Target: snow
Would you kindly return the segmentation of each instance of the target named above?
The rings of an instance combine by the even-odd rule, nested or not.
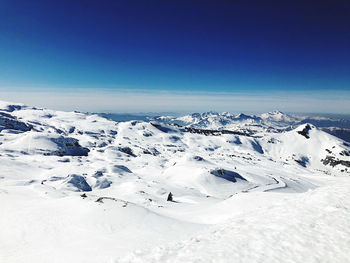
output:
[[[340,139],[326,133],[311,124],[303,124],[295,128],[280,129],[288,125],[291,117],[279,112],[256,116],[209,112],[175,118],[162,116],[149,121],[116,122],[88,113],[55,111],[26,106],[22,104],[0,102],[0,205],[2,213],[0,220],[0,262],[219,262],[346,262],[349,257],[350,233],[349,213],[350,209],[349,180],[350,146]],[[166,201],[170,191],[173,195],[173,202]],[[328,157],[339,162],[324,162]],[[245,135],[236,131],[246,131]]]
[[[137,251],[115,261],[116,262],[277,262],[348,262],[350,255],[349,247],[350,241],[350,231],[348,219],[350,215],[350,187],[348,178],[340,183],[296,195],[288,196],[277,194],[267,194],[278,196],[268,197],[274,200],[272,204],[263,204],[251,211],[247,210],[234,216],[222,224],[218,224],[183,241],[142,251]],[[238,196],[230,199],[230,209],[240,209],[242,199]],[[260,193],[249,196],[250,201],[267,198]]]

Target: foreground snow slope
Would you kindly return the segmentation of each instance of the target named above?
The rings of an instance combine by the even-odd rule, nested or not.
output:
[[[169,121],[168,117],[159,117],[151,121],[131,121],[118,123],[95,115],[76,112],[64,112],[36,108],[14,103],[0,102],[0,206],[2,213],[0,220],[0,262],[101,262],[138,261],[142,262],[175,261],[231,262],[231,258],[243,261],[285,261],[296,262],[320,260],[326,262],[342,262],[349,254],[342,248],[349,244],[349,223],[344,219],[350,209],[349,200],[350,146],[345,142],[322,131],[310,124],[303,124],[294,129],[280,130],[290,119],[278,112],[258,117],[245,128],[220,124],[215,114],[185,116],[182,123]],[[237,116],[226,113],[226,117],[249,121],[247,115],[241,114]],[[270,126],[257,126],[255,122],[267,119]],[[175,202],[166,201],[170,191]],[[206,127],[197,125],[204,118]],[[325,239],[330,244],[324,251]]]
[[[350,225],[349,221],[350,213],[350,185],[348,179],[342,180],[335,184],[297,195],[286,196],[279,194],[273,194],[278,201],[268,205],[263,205],[252,211],[244,212],[236,215],[223,224],[219,224],[201,232],[189,239],[165,246],[160,246],[149,250],[135,252],[114,262],[277,262],[349,262],[350,254]],[[236,196],[229,199],[231,209],[237,209],[237,202],[245,201],[245,197]],[[252,201],[267,198],[260,193],[256,193],[249,196]]]

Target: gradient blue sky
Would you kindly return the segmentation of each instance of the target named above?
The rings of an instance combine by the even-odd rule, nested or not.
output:
[[[120,112],[128,105],[128,111],[156,111],[197,110],[241,110],[245,99],[257,98],[245,111],[264,111],[283,107],[288,111],[307,111],[309,105],[313,112],[329,112],[350,113],[350,0],[310,1],[306,0],[274,1],[132,1],[102,1],[0,0],[0,99],[22,100],[22,102],[63,109],[102,110]],[[66,100],[70,94],[75,98],[75,102],[66,103],[58,100]],[[217,102],[222,97],[231,99],[224,104]],[[302,106],[299,99],[311,100]],[[184,100],[190,100],[185,106],[180,102]],[[191,101],[195,101],[196,107],[191,107]],[[287,107],[280,101],[289,101]],[[334,105],[328,105],[330,99]],[[113,97],[117,103],[113,104]]]

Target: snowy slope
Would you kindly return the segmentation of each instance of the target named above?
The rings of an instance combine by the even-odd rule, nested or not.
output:
[[[64,112],[37,108],[14,103],[0,102],[0,206],[5,216],[0,217],[0,262],[107,262],[132,261],[149,262],[166,260],[173,261],[195,259],[201,256],[203,262],[230,262],[227,256],[261,261],[266,250],[250,247],[248,237],[256,238],[258,247],[268,241],[266,253],[272,253],[276,236],[268,236],[268,229],[284,229],[294,222],[299,223],[305,218],[311,222],[327,212],[326,206],[335,207],[338,201],[344,204],[341,216],[345,216],[348,210],[347,188],[350,171],[350,145],[310,124],[303,124],[296,128],[283,129],[291,120],[277,112],[259,116],[208,113],[191,115],[180,118],[158,117],[150,121],[130,121],[118,123],[93,114],[74,112]],[[312,242],[311,235],[326,237],[324,229],[313,228],[311,234],[304,234],[303,229],[285,232],[295,236],[295,240],[287,241],[277,254],[266,258],[276,262],[284,257],[283,249],[289,249],[288,261],[303,262],[294,256],[300,249],[292,242]],[[330,254],[338,253],[335,262],[341,262],[346,253],[338,252],[349,239],[338,229],[350,227],[347,222],[340,220],[338,225],[331,225],[333,243]],[[304,256],[313,249],[322,249],[321,245],[303,249]],[[236,246],[241,248],[233,254],[228,249]],[[173,195],[173,202],[166,201],[170,191]],[[313,213],[317,208],[321,209],[319,213]],[[323,198],[329,195],[332,199]],[[305,202],[310,197],[311,202]]]
[[[201,232],[186,240],[164,246],[157,247],[150,250],[138,251],[117,260],[117,262],[256,262],[348,262],[350,255],[349,247],[350,231],[348,220],[350,213],[350,189],[349,180],[341,180],[338,184],[297,195],[287,196],[275,196],[281,199],[270,206],[262,205],[253,211],[247,211],[233,217],[223,224],[219,224],[207,230]],[[236,201],[248,201],[238,197],[237,200],[230,199],[230,209],[242,209]],[[249,196],[252,202],[266,197],[259,194]]]

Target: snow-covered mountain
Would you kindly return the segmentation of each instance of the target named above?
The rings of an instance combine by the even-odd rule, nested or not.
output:
[[[289,262],[315,262],[324,259],[340,262],[350,253],[344,248],[350,241],[350,235],[341,234],[339,228],[350,230],[348,220],[343,221],[350,213],[349,207],[350,144],[323,131],[309,123],[297,125],[304,118],[273,112],[258,116],[252,115],[208,112],[175,118],[160,116],[147,121],[115,122],[94,114],[55,111],[0,101],[0,205],[2,212],[0,219],[0,262],[177,262],[181,261],[210,262],[230,262],[236,259],[276,262],[286,259],[283,250],[288,250]],[[300,235],[294,239],[310,244],[309,249],[300,243],[280,242],[278,235],[266,234],[268,243],[265,248],[258,247],[266,242],[249,244],[248,240],[256,237],[262,240],[271,216],[271,231],[285,230],[285,220],[291,217],[297,225],[305,218],[308,225],[302,225],[300,230],[286,230],[290,235]],[[326,230],[332,232],[332,244],[327,243],[327,250],[314,253],[313,248],[322,249],[321,238],[327,240]],[[337,212],[339,216],[335,219],[322,213],[314,213],[318,206]],[[247,250],[232,250],[235,241],[245,245]],[[313,236],[320,237],[314,247]],[[333,228],[325,226],[332,220]],[[288,207],[300,211],[289,212]],[[299,254],[307,257],[292,258]],[[209,252],[201,252],[206,246]],[[173,201],[168,201],[171,192]]]
[[[235,115],[227,112],[219,113],[214,112],[196,113],[180,117],[162,116],[153,118],[156,121],[172,124],[177,124],[183,126],[207,129],[216,129],[220,130],[229,129],[249,129],[253,132],[263,130],[273,129],[286,128],[301,121],[303,117],[285,114],[278,111],[266,113],[259,115],[247,115],[242,113]]]
[[[179,117],[165,116],[160,116],[152,118],[155,121],[170,124],[174,124],[187,127],[218,130],[231,130],[240,131],[251,134],[257,134],[263,132],[271,132],[278,133],[296,128],[302,124],[310,123],[325,131],[330,134],[350,142],[350,120],[332,118],[315,116],[288,114],[278,111],[274,111],[272,112],[265,113],[258,115],[247,115],[242,113],[235,115],[227,112],[219,113],[215,112],[195,113]]]

